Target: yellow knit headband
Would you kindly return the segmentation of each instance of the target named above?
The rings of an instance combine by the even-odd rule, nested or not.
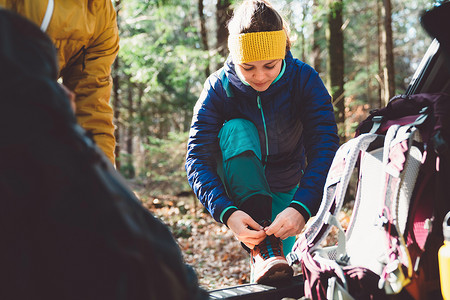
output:
[[[278,31],[256,32],[230,35],[228,39],[228,47],[232,56],[233,62],[237,64],[245,63],[255,61],[263,60],[284,59],[286,52],[286,34],[284,30],[280,30]]]

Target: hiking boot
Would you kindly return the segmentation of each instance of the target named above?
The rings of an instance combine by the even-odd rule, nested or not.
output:
[[[251,250],[250,254],[251,264],[251,282],[262,283],[267,283],[291,278],[293,275],[293,270],[289,265],[282,251],[282,241],[278,238],[272,235],[267,237],[265,240]]]

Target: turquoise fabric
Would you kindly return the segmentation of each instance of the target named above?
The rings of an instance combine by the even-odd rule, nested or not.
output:
[[[226,161],[247,151],[253,151],[260,161],[262,157],[258,132],[252,122],[244,119],[232,119],[224,124],[218,135],[220,148],[221,148],[223,161]]]
[[[265,178],[264,169],[261,162],[261,155],[260,144],[257,129],[250,121],[243,119],[234,119],[225,123],[219,134],[219,143],[222,154],[222,162],[218,170],[222,168],[220,176],[224,184],[229,197],[233,200],[236,206],[240,207],[243,202],[250,196],[258,194],[270,196],[270,188]]]
[[[235,203],[237,207],[241,207],[242,203],[248,198],[255,195],[262,195],[271,196],[270,188],[265,178],[264,169],[260,160],[251,151],[247,151],[223,162],[224,174],[224,182],[229,196]],[[267,205],[267,209],[266,220],[270,216],[269,212],[270,206]]]
[[[234,204],[238,207],[249,197],[255,194],[271,195],[272,199],[272,220],[291,203],[297,187],[287,192],[279,192],[275,193],[271,192],[264,174],[264,167],[261,161],[261,148],[258,133],[256,128],[250,121],[243,119],[234,119],[225,123],[219,134],[219,142],[222,153],[221,164],[219,161],[217,170],[229,196],[236,203]],[[283,251],[285,255],[290,252],[295,241],[295,237],[289,237],[283,241]]]

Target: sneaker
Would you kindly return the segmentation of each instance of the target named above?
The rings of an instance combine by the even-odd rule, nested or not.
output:
[[[256,246],[250,251],[251,259],[251,282],[262,283],[266,283],[288,279],[293,276],[293,270],[289,265],[282,251],[282,241],[278,238],[272,235],[267,237],[263,242]]]

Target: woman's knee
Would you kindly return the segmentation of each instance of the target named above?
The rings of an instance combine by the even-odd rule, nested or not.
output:
[[[226,122],[219,133],[219,142],[222,153],[225,160],[245,152],[250,151],[254,152],[257,157],[261,159],[261,148],[259,138],[258,131],[254,124],[250,121],[243,119],[233,119]]]
[[[254,134],[255,132],[257,135],[257,130],[255,126],[251,121],[245,119],[239,118],[235,118],[237,119],[232,119],[224,123],[223,127],[222,127],[221,131],[227,131],[244,130],[250,132]]]

